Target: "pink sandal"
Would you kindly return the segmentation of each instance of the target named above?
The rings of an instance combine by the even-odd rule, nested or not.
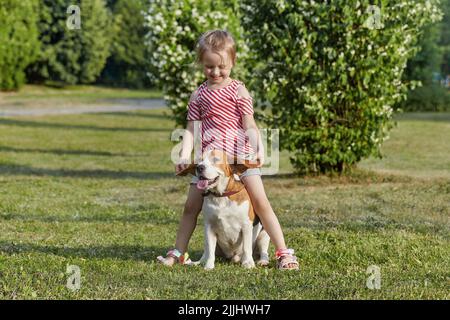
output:
[[[168,251],[166,255],[166,257],[160,256],[157,257],[158,262],[159,262],[164,265],[169,266],[173,266],[169,262],[168,256],[174,259],[176,264],[177,263],[184,265],[188,265],[192,264],[192,262],[187,252],[186,251],[183,255],[179,250],[175,249],[171,249],[173,250]]]
[[[299,264],[297,260],[297,258],[294,254],[294,250],[292,249],[278,249],[275,254],[277,262],[276,267],[277,265],[277,269],[284,270],[298,270],[299,268]]]

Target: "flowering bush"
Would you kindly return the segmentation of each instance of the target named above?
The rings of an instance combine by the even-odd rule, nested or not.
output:
[[[195,63],[195,44],[201,34],[211,29],[225,29],[231,32],[237,43],[238,59],[237,66],[233,70],[232,76],[239,78],[244,81],[245,75],[244,63],[248,49],[242,38],[243,32],[239,24],[238,0],[150,0],[150,7],[146,15],[146,23],[150,31],[146,37],[150,52],[150,61],[151,67],[148,73],[152,80],[163,89],[166,101],[171,110],[177,125],[185,126],[186,122],[187,106],[191,94],[205,79],[201,70]]]
[[[280,0],[243,0],[241,7],[243,11],[242,25],[249,35],[251,52],[256,60],[264,63],[257,65],[253,71],[253,81],[250,85],[261,107],[270,111],[262,115],[262,119],[270,126],[280,129],[280,147],[291,151],[291,161],[298,172],[323,172],[333,170],[339,171],[370,155],[380,155],[379,147],[388,136],[394,106],[404,98],[408,88],[415,84],[402,82],[402,74],[408,59],[415,54],[417,38],[424,26],[441,18],[437,0],[409,1],[405,0],[381,1],[384,5],[380,8],[372,5],[369,0],[288,1]]]

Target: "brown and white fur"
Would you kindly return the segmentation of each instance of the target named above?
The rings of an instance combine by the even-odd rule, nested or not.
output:
[[[270,239],[256,215],[245,187],[241,181],[236,179],[235,173],[241,173],[248,168],[258,167],[258,164],[251,164],[247,160],[240,164],[229,164],[225,153],[218,150],[212,150],[205,153],[202,160],[198,165],[192,164],[177,175],[195,174],[199,179],[198,187],[208,194],[204,196],[203,204],[205,247],[204,252],[201,258],[196,264],[203,264],[205,269],[213,269],[214,267],[216,253],[237,263],[241,263],[244,268],[253,268],[255,264],[253,254],[258,258],[257,265],[266,266],[269,262],[268,250]]]

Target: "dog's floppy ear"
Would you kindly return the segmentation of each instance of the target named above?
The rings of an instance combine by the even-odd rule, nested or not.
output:
[[[234,157],[233,163],[229,165],[232,169],[233,173],[240,175],[248,169],[253,168],[257,168],[261,167],[261,164],[259,159],[255,160],[247,160],[239,159],[236,157]]]
[[[177,173],[176,172],[176,176],[185,176],[189,174],[195,175],[196,173],[196,167],[197,165],[193,163],[191,163],[188,167],[181,171]]]

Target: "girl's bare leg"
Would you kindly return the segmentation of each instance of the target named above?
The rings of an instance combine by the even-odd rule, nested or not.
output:
[[[261,177],[258,175],[253,175],[241,178],[250,197],[253,206],[256,213],[261,220],[263,226],[277,250],[282,250],[287,248],[285,242],[284,236],[279,222],[272,208],[265,192]],[[298,269],[298,262],[289,260],[286,269]],[[290,255],[289,259],[294,259],[294,257]]]
[[[198,214],[200,213],[202,207],[203,201],[202,191],[197,188],[195,184],[191,184],[189,190],[188,195],[180,222],[176,240],[175,248],[183,254],[187,251],[188,243],[196,226]],[[164,258],[163,264],[170,266],[175,263],[175,259],[169,256]]]
[[[196,226],[198,214],[199,214],[202,208],[203,202],[202,190],[200,190],[193,184],[191,184],[189,190],[188,197],[184,209],[177,234],[176,244],[175,246],[179,251],[183,253],[187,251],[188,243]]]
[[[253,207],[259,218],[260,218],[264,228],[269,235],[270,238],[277,249],[285,249],[286,246],[283,233],[279,222],[272,208],[265,192],[261,177],[262,176],[256,175],[250,175],[252,176],[242,177],[242,180],[250,197]]]

